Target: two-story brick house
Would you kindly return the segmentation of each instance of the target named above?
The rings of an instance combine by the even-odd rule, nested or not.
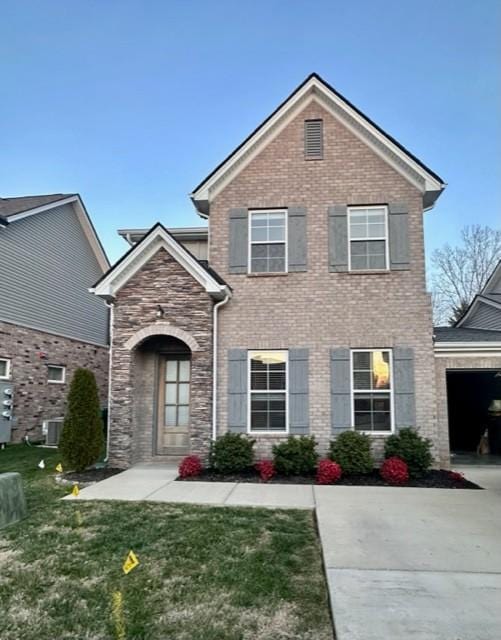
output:
[[[109,263],[82,200],[78,194],[52,194],[0,198],[0,442],[19,441],[26,436],[33,440],[57,444],[64,414],[68,389],[75,367],[88,367],[95,373],[100,391],[102,406],[106,407],[108,377],[108,311],[105,304],[88,291],[90,285],[109,268]]]
[[[192,255],[189,236],[175,236],[158,224],[148,232],[123,231],[134,246],[94,287],[94,292],[112,304],[111,423],[109,449],[111,463],[121,465],[191,452],[206,455],[212,438],[229,430],[254,436],[260,455],[269,455],[272,444],[290,435],[314,434],[323,452],[332,438],[348,428],[370,433],[377,452],[386,436],[404,426],[414,426],[432,441],[439,456],[430,296],[426,291],[422,212],[432,208],[445,186],[440,178],[315,74],[308,77],[258,128],[195,189],[191,197],[200,216],[209,222],[206,234],[197,228],[197,253],[207,237],[207,255]]]

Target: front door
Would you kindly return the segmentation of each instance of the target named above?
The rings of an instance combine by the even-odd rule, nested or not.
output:
[[[158,417],[158,453],[168,455],[186,455],[189,451],[190,396],[190,360],[185,357],[170,355],[160,357]]]

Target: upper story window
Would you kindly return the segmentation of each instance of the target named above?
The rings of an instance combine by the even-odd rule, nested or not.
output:
[[[61,384],[65,383],[65,376],[66,370],[64,366],[58,365],[48,365],[48,383],[57,383]]]
[[[6,380],[10,379],[10,371],[11,363],[10,359],[4,358],[0,358],[0,380]]]
[[[388,270],[388,238],[387,209],[384,205],[376,207],[351,207],[348,211],[349,257],[349,270]]]
[[[249,394],[250,398],[249,405],[249,429],[250,433],[259,432],[287,432],[287,364],[288,356],[287,351],[249,351]]]
[[[314,119],[310,120],[305,120],[304,127],[304,149],[305,159],[323,159],[323,120],[319,119]]]
[[[249,273],[278,273],[287,271],[287,212],[283,210],[272,210],[268,211],[249,211]]]
[[[392,431],[392,385],[391,352],[387,350],[353,350],[351,359],[352,369],[352,423],[356,431],[369,432],[378,432],[387,433]]]

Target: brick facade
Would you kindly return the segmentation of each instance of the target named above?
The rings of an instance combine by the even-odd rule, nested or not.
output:
[[[164,249],[160,249],[119,291],[115,299],[112,348],[111,433],[109,455],[112,466],[126,467],[131,464],[156,459],[155,414],[158,354],[151,350],[142,348],[143,340],[155,336],[171,336],[182,340],[191,347],[191,390],[190,445],[191,452],[207,457],[211,434],[212,380],[212,300],[201,285]],[[157,317],[159,304],[164,312],[162,318]]]
[[[66,397],[75,368],[82,367],[90,369],[95,375],[99,390],[102,408],[106,407],[107,401],[108,373],[108,348],[0,321],[0,356],[11,359],[11,378],[14,395],[12,442],[18,442],[26,435],[35,441],[42,438],[42,421],[63,417],[65,411]],[[65,365],[66,369],[66,382],[62,384],[48,383],[47,364]]]
[[[324,453],[331,437],[329,349],[338,347],[373,348],[411,347],[414,351],[415,366],[416,422],[421,433],[432,440],[437,459],[439,448],[436,415],[435,378],[430,297],[426,291],[423,228],[423,211],[421,194],[403,177],[317,103],[313,101],[283,130],[216,196],[211,204],[209,246],[210,265],[233,287],[234,297],[220,312],[218,397],[219,401],[218,429],[221,434],[227,427],[227,353],[230,348],[259,349],[308,348],[310,357],[310,432],[316,436]],[[376,204],[392,202],[406,202],[409,213],[410,270],[374,274],[362,273],[329,273],[327,208],[336,204]],[[267,277],[230,274],[228,270],[228,217],[230,208],[276,208],[302,205],[307,208],[308,271]],[[305,161],[303,149],[304,119],[322,118],[324,122],[324,160]],[[267,455],[277,436],[258,436],[257,449]],[[376,447],[379,451],[383,442],[379,437]]]

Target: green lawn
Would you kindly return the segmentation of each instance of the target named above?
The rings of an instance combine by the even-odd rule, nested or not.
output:
[[[56,486],[52,476],[59,457],[57,452],[23,446],[0,451],[0,472],[16,470],[23,474],[30,513],[28,519],[0,531],[0,639],[5,640],[101,639],[130,640],[326,640],[332,637],[320,551],[312,514],[304,511],[206,507],[145,503],[95,502],[63,502],[56,499],[69,491]],[[134,549],[141,564],[126,576],[121,567],[129,549]],[[43,472],[36,465],[43,456],[47,465]]]

